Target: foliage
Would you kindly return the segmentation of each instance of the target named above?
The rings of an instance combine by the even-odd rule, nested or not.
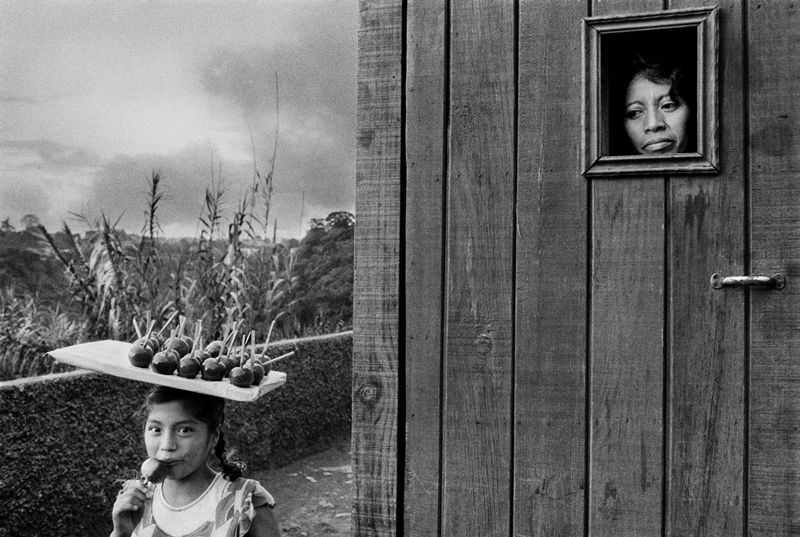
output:
[[[206,192],[199,234],[195,240],[168,240],[159,236],[158,209],[162,198],[160,173],[152,173],[141,236],[123,232],[103,213],[95,220],[76,214],[90,229],[82,236],[75,235],[65,222],[61,231],[51,234],[43,225],[19,233],[9,232],[0,239],[0,248],[5,243],[17,245],[0,265],[0,282],[17,283],[17,274],[27,266],[36,266],[34,259],[47,269],[33,289],[45,289],[52,302],[30,292],[31,286],[17,290],[18,297],[6,315],[8,325],[13,317],[42,336],[37,339],[10,328],[6,332],[7,349],[2,356],[7,377],[51,370],[40,360],[42,352],[84,340],[110,339],[135,340],[135,323],[142,329],[154,321],[161,324],[174,315],[186,317],[188,327],[199,320],[206,340],[219,338],[238,322],[245,331],[255,331],[255,342],[263,342],[274,320],[275,338],[339,332],[352,326],[353,214],[339,211],[313,222],[313,226],[301,242],[273,243],[257,232],[265,228],[255,214],[269,214],[258,202],[269,201],[269,195],[258,197],[259,190],[268,191],[271,184],[254,182],[252,188],[239,200],[231,217],[226,219],[225,203],[227,191],[214,177]],[[47,325],[59,333],[45,333],[37,317],[51,317]]]
[[[26,231],[17,233],[10,233],[0,238],[0,288],[14,287],[17,293],[29,296],[36,296],[40,305],[57,303],[68,299],[68,293],[64,292],[68,282],[64,275],[63,266],[53,257],[42,252],[38,245],[38,238]]]
[[[340,211],[332,213],[325,219],[315,219],[312,223],[312,227],[297,249],[297,276],[299,281],[295,293],[295,300],[290,307],[296,327],[313,326],[320,333],[336,331],[352,326],[354,235],[355,217],[349,213]]]
[[[187,318],[190,323],[201,321],[206,338],[219,338],[228,327],[239,321],[247,322],[247,330],[256,330],[263,339],[270,323],[283,307],[287,289],[291,289],[293,260],[287,248],[257,239],[255,231],[258,222],[254,212],[259,206],[254,202],[256,185],[242,197],[227,224],[227,233],[223,235],[225,225],[223,203],[226,193],[224,188],[215,180],[206,191],[200,234],[193,245],[167,254],[158,233],[158,206],[162,197],[160,173],[154,172],[151,177],[148,203],[141,238],[126,234],[104,215],[95,221],[78,214],[90,228],[84,240],[77,240],[65,223],[64,235],[71,238],[66,248],[60,246],[42,225],[39,230],[63,266],[69,278],[69,290],[84,319],[84,328],[90,338],[135,339],[134,322],[142,326],[150,323],[150,319],[165,321],[176,314]]]
[[[38,308],[35,301],[32,297],[23,298],[16,296],[13,288],[8,287],[0,290],[0,380],[37,375],[65,370],[67,368],[57,366],[51,358],[44,356],[47,351],[82,341],[85,335],[80,324],[74,321],[70,315],[58,309]]]

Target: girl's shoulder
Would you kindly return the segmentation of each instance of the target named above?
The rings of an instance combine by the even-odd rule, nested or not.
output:
[[[220,480],[224,485],[224,489],[217,512],[221,514],[225,520],[230,520],[239,527],[239,535],[246,535],[256,517],[256,508],[264,506],[274,507],[275,501],[271,494],[257,480],[240,477],[232,481]]]
[[[247,507],[248,502],[254,507],[265,505],[273,508],[276,503],[272,495],[262,486],[260,482],[254,479],[240,477],[232,481],[224,479],[219,480],[223,489],[221,500],[227,499],[235,505]]]

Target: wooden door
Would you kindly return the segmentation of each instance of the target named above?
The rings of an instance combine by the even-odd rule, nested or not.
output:
[[[374,2],[362,2],[359,46],[358,182],[354,348],[354,535],[455,536],[800,536],[800,98],[800,16],[794,2],[719,1],[719,174],[586,180],[581,174],[582,17],[700,6],[701,0],[475,1],[418,0]],[[777,274],[788,277],[785,289],[712,289],[710,275]]]

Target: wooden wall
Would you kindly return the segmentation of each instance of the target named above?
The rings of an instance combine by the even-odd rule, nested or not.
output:
[[[800,116],[800,8],[793,2],[719,1],[720,174],[709,176],[632,177],[588,180],[581,176],[582,55],[581,22],[584,16],[702,6],[695,0],[518,1],[361,0],[359,40],[357,198],[353,421],[355,480],[353,534],[359,536],[800,536]],[[708,279],[714,271],[727,275],[784,273],[790,281],[783,291],[711,290]]]

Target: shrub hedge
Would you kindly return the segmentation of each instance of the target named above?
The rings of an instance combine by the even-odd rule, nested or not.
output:
[[[134,477],[144,457],[141,417],[137,413],[151,385],[83,371],[0,383],[0,444],[4,453],[0,478],[0,536],[74,535],[107,536],[112,529],[110,513],[120,480]],[[248,463],[250,471],[283,466],[296,459],[321,450],[350,430],[351,404],[352,332],[341,334],[279,342],[271,346],[269,355],[276,356],[297,347],[297,355],[277,363],[275,369],[287,372],[287,383],[253,403],[226,402],[225,432],[228,448],[235,447],[240,458]]]

